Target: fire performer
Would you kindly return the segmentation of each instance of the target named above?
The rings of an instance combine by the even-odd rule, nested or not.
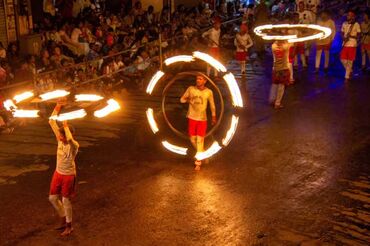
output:
[[[76,169],[75,160],[78,151],[79,145],[77,141],[75,141],[72,135],[73,131],[73,128],[68,126],[67,121],[63,121],[63,126],[60,128],[55,120],[49,120],[49,123],[56,137],[58,143],[56,168],[51,181],[49,199],[55,209],[62,220],[62,225],[59,229],[64,229],[60,236],[67,236],[71,234],[73,230],[72,223],[72,208],[71,199],[75,194]],[[58,115],[62,107],[63,103],[58,102],[51,116]]]
[[[359,24],[355,21],[356,16],[354,12],[355,11],[349,11],[347,15],[347,21],[343,23],[341,30],[342,31],[343,45],[340,56],[341,61],[345,69],[345,78],[346,82],[348,82],[351,76],[352,71],[353,63],[355,59],[356,55],[357,40],[359,36],[361,33],[361,29]]]
[[[248,29],[247,25],[243,24],[240,27],[240,31],[236,36],[234,40],[234,44],[236,47],[236,60],[238,60],[240,64],[241,69],[241,73],[244,74],[246,73],[246,64],[248,53],[248,49],[253,45],[253,41],[248,33]]]
[[[366,70],[366,58],[368,58],[370,62],[370,27],[369,12],[365,12],[363,15],[363,21],[361,24],[362,35],[361,42],[362,63],[362,69],[365,70]]]
[[[323,11],[320,15],[320,19],[317,23],[318,25],[330,28],[332,31],[331,35],[327,38],[326,39],[318,40],[316,43],[316,53],[315,72],[318,73],[319,71],[320,64],[322,52],[324,50],[325,57],[324,68],[325,74],[328,70],[329,62],[329,52],[330,48],[335,36],[336,30],[334,21],[331,18],[328,12],[327,11]]]
[[[220,18],[215,18],[213,28],[210,29],[202,34],[202,37],[207,39],[208,43],[209,50],[209,54],[215,58],[218,59],[220,58],[220,50],[219,48],[220,46],[221,22]],[[210,76],[211,67],[207,64],[207,75]],[[216,70],[214,70],[214,76],[217,76],[218,74]]]
[[[270,96],[269,100],[271,104],[273,104],[275,109],[279,109],[283,107],[281,103],[284,93],[285,89],[285,85],[289,84],[290,77],[289,66],[289,50],[291,45],[285,40],[276,40],[272,45],[273,60],[272,84],[270,92]]]
[[[196,148],[197,152],[204,152],[204,139],[206,134],[207,126],[207,106],[209,101],[212,117],[212,125],[216,125],[216,109],[214,101],[213,92],[208,88],[205,85],[207,81],[204,76],[198,75],[196,78],[196,86],[189,86],[183,95],[180,100],[181,103],[189,103],[189,107],[187,115],[188,121],[188,132],[192,145]],[[195,170],[199,171],[201,166],[202,162],[196,159],[195,164]]]

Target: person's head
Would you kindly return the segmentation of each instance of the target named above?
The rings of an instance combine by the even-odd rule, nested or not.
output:
[[[154,12],[154,8],[151,4],[148,8],[148,10],[147,10],[149,14],[153,13]]]
[[[322,11],[320,15],[321,20],[326,21],[330,18],[329,13],[326,11]]]
[[[298,4],[298,10],[299,12],[303,12],[305,7],[304,1],[300,1]]]
[[[63,126],[59,128],[59,134],[58,138],[59,138],[58,140],[64,143],[67,143],[67,140],[64,127]],[[74,134],[74,127],[72,125],[68,124],[68,127],[72,135]]]
[[[351,11],[348,11],[347,17],[347,21],[351,23],[353,23],[355,21],[356,15],[354,11],[353,10],[349,10]]]
[[[248,28],[246,24],[242,24],[240,27],[240,33],[243,34],[244,34],[248,32]]]
[[[54,49],[54,54],[58,56],[61,55],[61,51],[60,47],[56,46]]]
[[[203,88],[205,85],[207,81],[205,77],[201,75],[197,75],[196,78],[196,86],[199,88]]]

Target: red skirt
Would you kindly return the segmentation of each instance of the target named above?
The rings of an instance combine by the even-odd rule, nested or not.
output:
[[[284,69],[286,70],[273,71],[272,76],[272,83],[276,84],[280,84],[289,85],[290,81],[290,74],[289,69]]]
[[[370,51],[370,43],[366,44],[361,44],[361,50],[364,51]]]
[[[305,43],[303,42],[298,42],[300,43],[296,43],[296,54],[305,54]]]
[[[354,61],[356,57],[356,47],[343,47],[343,48],[340,54],[340,59],[343,60],[347,60]]]
[[[243,51],[239,52],[236,52],[235,59],[238,61],[246,61],[247,59],[247,52]]]

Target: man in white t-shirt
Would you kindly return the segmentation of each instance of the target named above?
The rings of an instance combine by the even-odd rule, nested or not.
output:
[[[189,107],[187,115],[188,121],[188,132],[192,145],[196,148],[197,152],[204,152],[204,139],[206,135],[207,125],[207,107],[209,102],[212,115],[212,125],[216,124],[216,109],[214,101],[213,92],[208,88],[205,85],[207,81],[205,77],[199,74],[196,78],[196,86],[189,86],[183,95],[180,100],[181,103],[189,103]],[[195,170],[200,171],[201,161],[195,160]]]
[[[323,11],[320,15],[320,19],[318,20],[317,24],[321,26],[331,28],[332,32],[330,36],[324,39],[317,40],[316,43],[316,60],[315,65],[316,73],[318,73],[320,65],[322,52],[324,49],[325,58],[324,67],[324,71],[327,72],[329,64],[329,53],[331,45],[334,39],[336,33],[336,29],[334,21],[331,18],[328,12],[327,11]]]
[[[340,54],[340,58],[343,65],[345,69],[345,78],[346,82],[348,82],[350,78],[352,71],[353,63],[355,59],[356,55],[357,41],[361,33],[361,29],[359,24],[355,20],[356,16],[354,12],[353,11],[349,11],[347,15],[347,21],[344,22],[341,29],[343,41],[343,47]]]
[[[72,208],[71,199],[75,194],[76,169],[75,160],[79,146],[78,142],[74,140],[72,135],[73,129],[72,131],[65,120],[63,123],[63,127],[58,127],[57,121],[49,119],[49,123],[54,133],[58,143],[57,152],[57,158],[56,169],[53,175],[50,187],[49,201],[52,203],[58,214],[62,219],[62,225],[59,229],[64,229],[60,236],[67,236],[71,234],[73,230],[72,225]],[[58,103],[51,116],[58,115],[62,107],[62,103]]]

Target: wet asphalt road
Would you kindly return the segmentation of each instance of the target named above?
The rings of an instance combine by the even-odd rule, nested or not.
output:
[[[366,245],[370,240],[369,228],[370,220],[370,89],[369,76],[360,74],[349,84],[345,85],[335,69],[328,75],[313,75],[311,70],[298,72],[296,85],[288,88],[283,102],[286,108],[278,111],[271,108],[267,102],[270,83],[270,71],[259,64],[252,70],[250,66],[246,80],[239,77],[236,63],[230,63],[228,68],[236,74],[249,105],[242,113],[238,132],[230,145],[216,156],[198,172],[194,172],[191,159],[176,156],[163,150],[146,124],[144,111],[149,99],[141,95],[120,95],[125,107],[111,118],[99,122],[89,119],[74,123],[77,130],[76,137],[82,147],[77,159],[78,171],[78,194],[73,203],[75,232],[68,238],[61,238],[53,228],[58,224],[58,219],[47,199],[50,178],[55,167],[55,145],[52,133],[44,121],[30,122],[10,135],[0,135],[0,245],[258,245]],[[184,107],[174,104],[169,109],[184,112]],[[271,64],[269,57],[261,65]],[[184,119],[180,118],[175,123],[181,125]]]

